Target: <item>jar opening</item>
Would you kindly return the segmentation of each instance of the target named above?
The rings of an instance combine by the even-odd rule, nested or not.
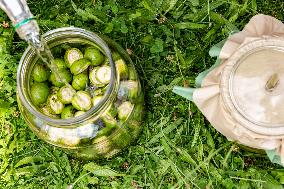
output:
[[[283,82],[284,76],[284,66],[283,62],[284,58],[284,43],[282,38],[272,38],[259,39],[251,42],[249,42],[237,50],[228,60],[222,73],[221,84],[221,94],[224,101],[224,104],[232,116],[240,123],[248,129],[257,133],[261,134],[278,136],[283,134],[284,118],[284,109],[282,108],[284,104],[284,86]]]
[[[111,99],[115,91],[117,86],[116,75],[116,68],[114,63],[112,57],[111,51],[105,41],[98,36],[94,33],[80,28],[72,27],[65,27],[49,31],[42,36],[46,42],[49,48],[53,48],[63,44],[81,44],[95,46],[99,48],[105,55],[108,59],[108,62],[111,69],[111,78],[105,93],[103,97],[98,104],[95,105],[89,110],[85,113],[79,116],[66,119],[58,119],[52,118],[40,112],[31,100],[29,92],[30,89],[29,84],[31,72],[33,66],[39,58],[36,54],[35,50],[30,47],[27,48],[22,57],[20,61],[19,66],[17,73],[17,90],[19,98],[23,106],[32,114],[37,117],[38,117],[55,126],[71,126],[75,124],[79,124],[87,120],[91,116],[93,117],[97,115],[98,116],[99,112],[103,109],[106,102]]]

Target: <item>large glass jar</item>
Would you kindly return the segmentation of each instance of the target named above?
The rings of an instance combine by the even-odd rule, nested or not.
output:
[[[111,68],[111,77],[110,82],[100,102],[81,116],[64,119],[58,119],[47,116],[40,111],[38,107],[33,104],[30,92],[30,86],[31,74],[33,67],[39,59],[34,49],[28,47],[24,53],[20,62],[17,75],[17,93],[19,108],[25,120],[31,129],[38,137],[51,144],[61,148],[67,152],[77,157],[90,159],[99,158],[110,158],[127,146],[136,138],[140,130],[143,113],[143,105],[144,99],[139,80],[133,64],[125,51],[113,41],[105,37],[100,37],[94,33],[83,29],[72,27],[54,29],[42,35],[51,51],[55,53],[63,47],[94,46],[100,49],[108,59],[108,63]],[[127,65],[127,69],[128,73],[122,77],[119,72],[114,60],[118,53]],[[114,116],[110,111],[113,107],[121,111],[119,119],[116,113]],[[112,54],[116,51],[116,55]]]

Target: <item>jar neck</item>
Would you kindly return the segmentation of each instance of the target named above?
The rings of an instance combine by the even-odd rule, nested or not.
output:
[[[80,116],[67,119],[54,119],[47,116],[43,114],[34,106],[29,93],[29,86],[31,71],[38,58],[35,50],[30,47],[27,48],[22,57],[20,61],[18,70],[17,75],[17,92],[20,100],[23,106],[32,114],[38,118],[43,120],[51,125],[58,126],[58,127],[63,126],[76,127],[76,125],[90,121],[92,121],[99,117],[110,105],[114,100],[116,96],[118,88],[118,84],[117,77],[116,68],[112,58],[111,51],[106,43],[99,36],[94,33],[80,28],[70,27],[61,28],[50,31],[44,34],[43,37],[49,48],[52,48],[59,45],[66,43],[76,43],[90,45],[99,47],[105,55],[109,60],[109,65],[111,68],[111,79],[108,88],[105,93],[101,101],[84,114]]]

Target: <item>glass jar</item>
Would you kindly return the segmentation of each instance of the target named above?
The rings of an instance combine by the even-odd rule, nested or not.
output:
[[[58,119],[47,116],[40,111],[38,107],[34,105],[31,99],[30,90],[31,71],[39,58],[36,54],[35,50],[30,47],[27,48],[20,61],[17,76],[17,97],[20,110],[26,122],[33,132],[40,138],[53,145],[61,148],[67,152],[77,157],[89,159],[104,158],[109,158],[116,154],[131,143],[137,136],[140,130],[143,114],[144,97],[138,77],[133,64],[126,52],[118,45],[113,41],[105,37],[100,37],[94,33],[83,29],[72,27],[54,29],[46,33],[42,36],[53,53],[65,46],[71,47],[86,46],[94,46],[100,49],[108,59],[108,63],[111,68],[111,79],[101,101],[81,116],[64,119]],[[127,65],[128,73],[122,77],[114,60],[113,52],[117,52]],[[120,115],[110,113],[114,108],[120,111]]]

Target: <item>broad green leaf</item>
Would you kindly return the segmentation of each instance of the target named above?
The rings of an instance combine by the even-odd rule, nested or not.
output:
[[[113,30],[113,25],[110,21],[110,23],[107,23],[105,29],[104,28],[104,33],[111,33]]]
[[[164,44],[163,40],[159,39],[161,38],[156,38],[158,39],[155,39],[154,45],[150,48],[150,52],[153,53],[158,53],[163,52],[163,48],[164,50],[163,45]]]
[[[149,43],[152,42],[153,38],[153,36],[151,35],[146,35],[143,39],[144,44],[145,43]]]
[[[118,11],[118,6],[114,5],[112,5],[111,8],[113,13],[116,14],[117,14],[119,10]]]
[[[5,101],[4,99],[0,99],[0,109],[6,109],[10,107],[10,106],[9,102]]]
[[[142,16],[141,12],[137,10],[136,9],[136,13],[134,14],[130,14],[129,16],[129,20],[131,20],[131,21]]]
[[[120,25],[121,23],[121,29],[120,27],[121,32],[125,34],[126,33],[128,32],[128,29],[126,25],[124,20],[121,20]]]
[[[19,176],[23,175],[27,175],[26,176],[35,174],[37,170],[33,167],[35,166],[25,166],[27,167],[20,168],[15,170],[15,175]]]
[[[39,165],[26,166],[22,168],[19,168],[15,169],[15,173],[17,176],[26,175],[26,176],[29,175],[34,175],[39,171],[46,170],[49,165],[48,163],[44,163]]]
[[[31,163],[42,161],[44,161],[45,158],[37,156],[30,156],[26,157],[22,159],[19,161],[18,162],[14,167],[16,168],[21,166],[24,165]]]

